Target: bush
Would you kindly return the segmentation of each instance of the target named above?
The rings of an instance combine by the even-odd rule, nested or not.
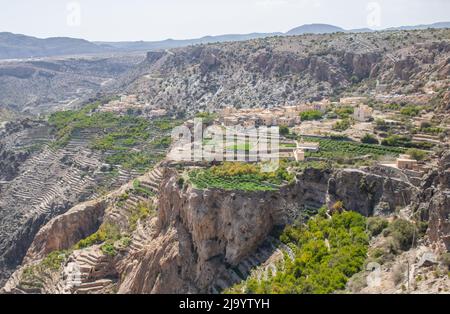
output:
[[[282,136],[286,136],[290,134],[290,129],[286,126],[282,125],[279,127],[279,131]]]
[[[401,114],[404,115],[412,117],[419,115],[421,108],[416,106],[409,106],[402,108],[400,111]]]
[[[427,153],[421,150],[420,150],[413,148],[412,149],[408,149],[406,152],[406,154],[410,155],[413,159],[420,161],[425,159],[427,155]]]
[[[443,254],[442,254],[440,259],[443,265],[449,269],[450,269],[450,253],[448,252]]]
[[[117,255],[117,251],[113,244],[111,243],[106,243],[101,246],[101,251],[106,255],[113,257]]]
[[[361,142],[365,144],[374,144],[378,145],[379,143],[378,139],[373,135],[371,134],[365,134],[363,138],[362,136]]]
[[[301,119],[305,121],[316,120],[318,120],[322,119],[323,115],[323,114],[321,111],[317,110],[309,110],[302,112],[300,115]]]
[[[372,237],[379,235],[384,229],[388,227],[389,224],[387,220],[383,218],[379,217],[371,217],[367,219],[368,229],[369,230]]]
[[[100,244],[108,240],[116,240],[120,239],[120,231],[118,226],[111,224],[107,223],[102,225],[97,232],[82,240],[78,242],[75,246],[77,250],[86,248],[90,247],[94,245]]]
[[[342,119],[347,119],[354,113],[354,109],[353,107],[345,106],[347,107],[342,107],[335,110],[336,115]]]
[[[390,236],[392,237],[395,242],[396,248],[405,251],[410,249],[413,243],[414,238],[418,233],[414,224],[406,220],[402,219],[397,219],[389,225]]]
[[[334,124],[333,129],[333,130],[338,131],[344,131],[350,128],[351,124],[349,120],[348,119],[344,119],[346,120],[339,121]]]

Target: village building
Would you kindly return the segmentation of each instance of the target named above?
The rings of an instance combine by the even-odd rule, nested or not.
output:
[[[418,170],[419,166],[418,165],[418,161],[414,159],[413,159],[408,155],[400,155],[396,162],[397,166],[397,168],[404,170]]]
[[[358,105],[367,101],[367,98],[365,97],[346,97],[340,99],[340,104],[342,105],[349,106],[353,106]]]
[[[353,117],[356,121],[363,122],[367,122],[371,120],[374,112],[372,108],[366,105],[360,105],[359,107],[355,108],[354,112]]]
[[[297,162],[300,162],[305,160],[305,151],[302,149],[296,149],[294,152],[294,157]]]

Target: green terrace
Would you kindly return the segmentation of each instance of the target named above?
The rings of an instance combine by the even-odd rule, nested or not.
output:
[[[371,144],[365,144],[338,138],[326,138],[304,137],[304,141],[316,142],[320,143],[320,151],[316,152],[308,152],[304,155],[307,157],[315,157],[332,159],[345,158],[354,158],[371,155],[375,158],[386,156],[397,156],[407,151],[403,148]]]
[[[93,135],[89,140],[91,149],[107,152],[106,162],[116,165],[120,165],[129,169],[145,170],[150,166],[164,157],[166,149],[171,145],[170,130],[182,122],[178,120],[172,120],[167,118],[150,121],[140,117],[130,115],[122,116],[107,112],[99,112],[95,110],[101,105],[97,102],[86,106],[79,110],[73,110],[58,112],[51,115],[48,121],[55,131],[56,135],[55,147],[65,147],[74,137],[79,136],[81,131],[88,131]]]
[[[191,170],[188,174],[188,179],[196,189],[214,189],[231,190],[254,191],[274,191],[279,189],[282,185],[290,183],[294,180],[294,176],[287,171],[282,164],[275,172],[262,172],[261,165],[235,162],[229,162],[206,169],[199,169]]]

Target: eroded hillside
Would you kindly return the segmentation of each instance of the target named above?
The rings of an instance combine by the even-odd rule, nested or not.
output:
[[[162,52],[149,52],[146,61],[128,75],[122,84],[128,91],[142,96],[152,104],[178,111],[192,112],[210,110],[228,106],[241,107],[271,107],[283,104],[295,104],[302,101],[318,100],[347,93],[363,95],[374,94],[405,94],[426,93],[429,84],[437,84],[444,88],[448,85],[450,44],[449,30],[431,30],[353,34],[336,34],[274,37],[243,42],[202,45]]]

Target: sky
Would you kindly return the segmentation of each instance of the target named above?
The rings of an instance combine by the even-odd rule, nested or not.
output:
[[[450,0],[229,0],[80,0],[76,1],[58,0],[0,0],[0,32],[4,31],[34,36],[42,38],[63,36],[81,38],[93,41],[132,41],[141,40],[150,41],[170,38],[177,39],[197,38],[208,35],[261,32],[285,32],[302,24],[319,23],[331,24],[348,29],[369,27],[373,29],[380,29],[394,26],[424,24],[450,20]]]

